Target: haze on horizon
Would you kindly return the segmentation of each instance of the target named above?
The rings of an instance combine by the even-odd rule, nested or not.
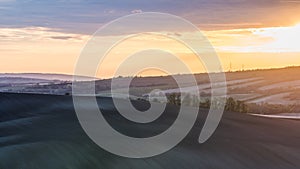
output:
[[[230,64],[232,70],[281,67],[296,65],[300,65],[300,1],[296,0],[214,0],[207,1],[201,0],[191,0],[187,1],[173,0],[136,1],[128,0],[114,2],[110,1],[84,0],[49,0],[39,1],[17,0],[0,0],[0,60],[0,73],[18,72],[57,73],[72,74],[78,57],[85,44],[96,30],[110,21],[129,14],[143,12],[160,12],[173,14],[184,18],[198,26],[211,42],[220,57],[224,70],[229,70]],[[173,49],[178,49],[178,53],[184,54],[184,58],[192,65],[195,61],[189,52],[179,49],[175,45]],[[112,72],[108,63],[106,67],[102,68],[105,73],[102,77]],[[177,32],[181,36],[194,36],[191,32]],[[120,56],[125,53],[127,49],[123,48],[118,51]],[[195,66],[193,72],[201,72],[203,68],[199,68]],[[159,75],[158,71],[153,71],[148,74]],[[153,43],[160,43],[161,41],[156,39]]]

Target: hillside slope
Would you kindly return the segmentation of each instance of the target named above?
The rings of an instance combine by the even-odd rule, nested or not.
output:
[[[113,168],[118,169],[186,169],[258,169],[298,169],[300,165],[300,121],[274,119],[270,119],[235,113],[225,113],[217,131],[209,141],[200,145],[197,140],[206,115],[206,110],[201,110],[197,122],[187,137],[177,146],[169,152],[155,157],[144,159],[131,159],[119,157],[111,154],[100,148],[91,141],[82,130],[76,117],[70,96],[33,95],[29,94],[10,94],[0,93],[0,169],[7,169],[92,169],[100,168],[109,169]],[[112,105],[112,100],[108,98],[99,98],[99,105],[104,110],[104,115],[111,124],[122,133],[139,137],[145,137],[156,134],[168,128],[176,117],[176,107],[169,106],[162,116],[152,124],[132,124],[118,114]],[[148,106],[145,102],[134,101],[135,106],[142,109]]]

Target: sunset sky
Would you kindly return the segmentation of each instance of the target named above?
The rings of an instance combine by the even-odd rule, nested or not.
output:
[[[147,1],[125,0],[116,1],[104,0],[0,0],[0,72],[5,73],[12,72],[16,73],[23,72],[60,73],[72,74],[78,57],[83,47],[96,30],[107,23],[122,16],[134,13],[147,12],[159,12],[168,13],[182,17],[197,26],[206,36],[215,48],[219,56],[225,70],[229,69],[230,61],[233,70],[258,68],[281,67],[300,64],[300,0],[190,0],[186,1],[178,0],[157,0]],[[110,65],[103,72],[111,72]],[[181,32],[182,37],[189,32]]]

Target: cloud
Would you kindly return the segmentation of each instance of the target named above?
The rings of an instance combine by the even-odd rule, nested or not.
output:
[[[140,9],[134,9],[136,10],[133,10],[130,12],[134,14],[135,13],[140,13],[144,12]]]
[[[113,14],[117,12],[114,10],[105,10],[104,13],[109,14]]]
[[[52,36],[49,38],[61,40],[67,40],[72,39],[75,37],[69,36]]]
[[[182,34],[178,32],[170,32],[166,34],[170,36],[175,36],[179,37],[183,35]]]
[[[26,27],[24,28],[0,28],[0,38],[1,36],[0,42],[3,43],[7,43],[21,41],[33,42],[36,41],[47,41],[52,40],[61,41],[65,41],[65,40],[81,42],[87,39],[89,37],[86,35],[58,32],[59,31],[53,29],[42,27]]]
[[[300,3],[296,0],[206,0],[189,0],[185,1],[179,0],[164,0],[142,1],[129,0],[115,1],[83,0],[45,0],[37,2],[29,0],[24,1],[4,0],[0,0],[0,2],[10,2],[1,4],[1,9],[6,9],[0,11],[0,16],[1,20],[0,27],[47,27],[67,32],[88,34],[92,34],[102,25],[120,17],[133,13],[140,13],[144,11],[152,11],[173,14],[184,18],[206,29],[221,29],[242,28],[275,26],[279,24],[283,25],[289,25],[299,20],[300,14]],[[294,5],[288,5],[285,3],[291,3]]]
[[[211,42],[217,51],[221,52],[242,53],[277,53],[275,52],[287,53],[300,52],[300,42],[299,38],[300,32],[300,24],[295,26],[281,27],[256,28],[237,29],[227,30],[205,31],[204,33]]]
[[[279,2],[286,3],[300,3],[300,1],[298,0],[282,0]]]

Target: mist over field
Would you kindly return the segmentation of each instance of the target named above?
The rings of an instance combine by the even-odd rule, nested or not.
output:
[[[273,69],[226,72],[226,83],[215,84],[220,89],[227,87],[227,97],[245,103],[251,110],[247,113],[260,114],[293,114],[297,117],[300,112],[299,100],[300,102],[300,81],[298,75],[300,67],[289,67],[285,68]],[[184,87],[179,89],[173,77],[169,76],[134,77],[130,85],[130,92],[128,97],[125,88],[129,77],[117,77],[118,81],[118,86],[111,91],[111,85],[112,79],[95,80],[95,94],[99,96],[106,96],[111,97],[113,92],[115,97],[126,98],[130,98],[135,100],[142,99],[148,99],[150,93],[157,88],[162,91],[152,94],[152,99],[160,101],[160,94],[169,94],[182,92],[193,95],[196,90],[201,94],[201,102],[211,97],[211,86],[208,74],[203,73],[201,74],[195,74],[198,86],[193,86],[192,82],[188,80],[189,75],[174,75],[179,79],[185,82]],[[56,75],[56,78],[49,79],[49,75],[37,74],[31,78],[32,76],[21,74],[14,74],[13,75],[6,74],[6,76],[0,77],[0,92],[25,93],[50,94],[61,95],[68,95],[72,94],[72,76],[66,80],[65,75]],[[83,81],[79,83],[84,87],[91,83],[92,77],[84,77],[90,81]]]

